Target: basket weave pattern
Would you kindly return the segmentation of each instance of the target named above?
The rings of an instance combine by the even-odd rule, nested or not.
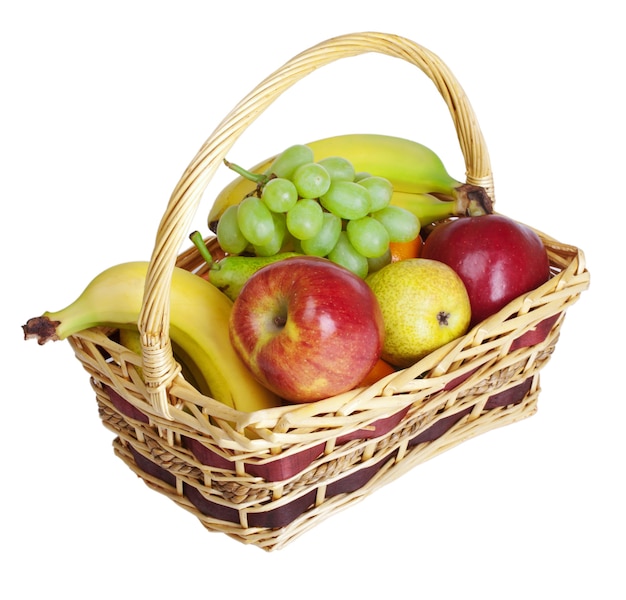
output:
[[[207,183],[236,139],[257,116],[291,85],[317,68],[338,59],[368,52],[379,52],[412,63],[431,79],[450,110],[466,165],[468,182],[485,186],[493,198],[493,182],[488,154],[473,112],[460,85],[439,58],[415,43],[392,34],[362,33],[333,38],[298,55],[262,82],[231,111],[200,149],[174,191],[160,225],[148,273],[146,293],[139,324],[142,335],[143,357],[119,345],[114,330],[94,327],[69,338],[76,356],[89,374],[103,425],[115,434],[114,451],[146,484],[195,515],[206,527],[268,550],[279,549],[327,516],[360,499],[424,461],[472,437],[534,414],[540,389],[539,374],[554,350],[567,309],[588,285],[589,277],[581,251],[538,232],[549,252],[552,278],[541,287],[519,298],[463,336],[411,366],[381,379],[376,384],[306,405],[287,406],[243,414],[199,393],[185,378],[175,360],[167,333],[169,326],[169,284],[175,264],[196,273],[206,267],[204,261],[193,248],[178,255]]]

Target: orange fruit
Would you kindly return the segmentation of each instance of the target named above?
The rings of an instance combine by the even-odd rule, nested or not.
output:
[[[391,253],[391,263],[410,258],[415,258],[420,256],[423,243],[422,237],[418,235],[415,239],[408,242],[390,242],[389,246]]]
[[[397,370],[390,364],[381,358],[376,362],[374,366],[357,387],[369,387],[385,376]]]

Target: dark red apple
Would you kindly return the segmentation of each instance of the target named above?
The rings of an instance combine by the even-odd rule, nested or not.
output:
[[[375,296],[365,281],[348,270],[326,259],[309,256],[297,256],[269,264],[255,273],[248,279],[234,303],[230,319],[230,333],[232,344],[244,363],[261,383],[286,400],[299,403],[314,401],[341,393],[357,386],[378,360],[382,349],[384,330],[381,311]]]
[[[495,313],[515,298],[542,285],[550,276],[548,255],[540,237],[528,227],[500,214],[489,214],[481,216],[464,217],[437,225],[428,236],[422,250],[422,257],[438,260],[451,266],[461,277],[469,293],[472,312],[472,326]]]

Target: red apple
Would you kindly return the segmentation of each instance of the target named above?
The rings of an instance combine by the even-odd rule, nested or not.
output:
[[[542,285],[550,276],[548,254],[539,236],[528,227],[500,214],[489,214],[480,216],[459,218],[436,226],[428,236],[422,250],[422,257],[438,260],[451,266],[459,275],[464,282],[470,298],[473,325],[489,317],[517,297]]]
[[[266,265],[250,277],[234,302],[230,319],[230,333],[232,344],[242,360],[260,382],[286,400],[299,403],[310,402],[331,396],[355,388],[376,363],[382,350],[384,331],[381,311],[375,296],[365,281],[348,270],[326,259],[309,256],[297,256]]]

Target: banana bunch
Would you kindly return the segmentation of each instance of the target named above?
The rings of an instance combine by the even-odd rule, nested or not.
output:
[[[391,204],[405,208],[417,216],[422,226],[455,215],[466,215],[493,211],[491,201],[484,189],[462,183],[449,175],[439,156],[429,148],[417,142],[402,138],[377,134],[348,134],[321,139],[306,144],[313,152],[315,161],[335,156],[343,157],[351,162],[357,172],[365,172],[388,179],[394,188]],[[215,233],[219,219],[229,206],[240,203],[243,198],[255,192],[256,183],[241,176],[235,179],[218,194],[207,217],[209,226]],[[249,170],[254,173],[266,173],[276,157],[271,157]]]
[[[229,340],[228,323],[233,302],[215,287],[202,278],[176,266],[172,279],[170,305],[170,336],[174,350],[192,374],[200,391],[237,410],[249,412],[281,405],[280,399],[257,382],[235,353]],[[109,326],[125,330],[136,330],[143,299],[144,287],[148,266],[148,262],[127,262],[107,269],[95,277],[75,301],[61,310],[30,319],[23,327],[25,339],[36,338],[41,345],[50,340],[61,340],[82,330],[97,326]]]

